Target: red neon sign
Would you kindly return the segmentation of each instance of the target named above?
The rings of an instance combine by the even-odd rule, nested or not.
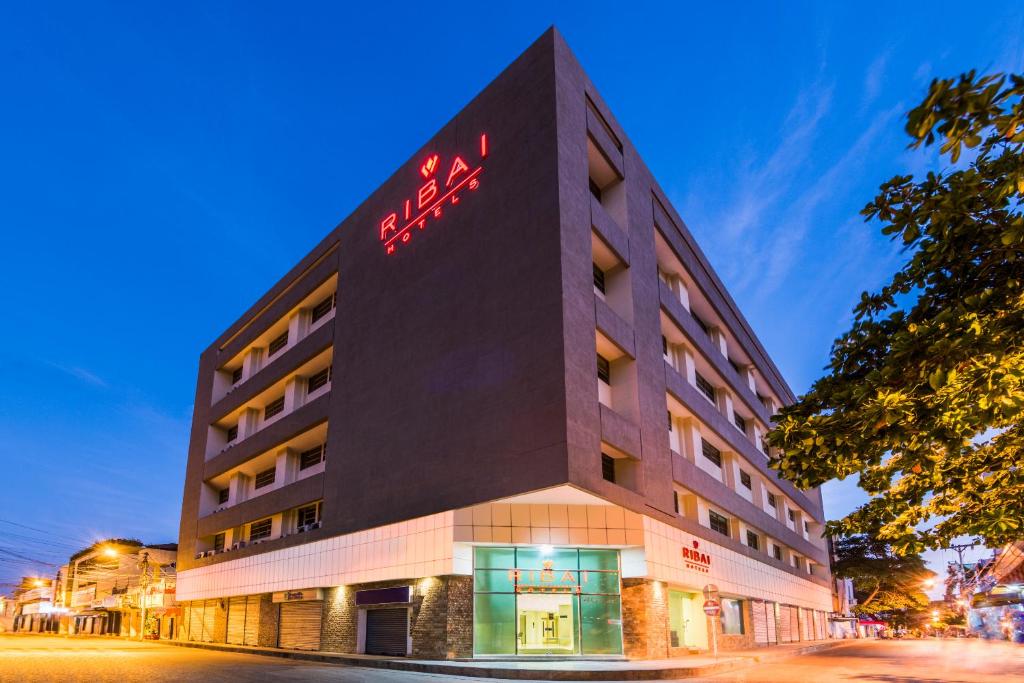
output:
[[[488,140],[486,134],[480,134],[477,154],[473,157],[456,156],[449,162],[436,154],[429,155],[419,167],[419,173],[424,182],[411,197],[405,200],[400,211],[389,213],[379,224],[379,239],[383,242],[387,254],[393,254],[398,244],[409,242],[414,229],[424,231],[429,220],[441,218],[445,204],[457,205],[466,189],[474,191],[480,187],[480,176],[483,171],[482,161],[488,156]],[[447,172],[441,175],[436,174],[442,166],[448,168]],[[475,165],[471,165],[465,158],[476,158]]]
[[[692,543],[693,549],[682,547],[682,556],[686,567],[703,573],[709,573],[711,564],[711,556],[699,550],[699,542],[693,539]]]

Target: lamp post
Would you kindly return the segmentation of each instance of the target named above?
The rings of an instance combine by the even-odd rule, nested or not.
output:
[[[138,566],[141,571],[140,576],[140,616],[141,620],[140,629],[140,640],[145,640],[146,624],[146,609],[147,589],[149,581],[149,567],[148,552],[143,551],[141,559]]]

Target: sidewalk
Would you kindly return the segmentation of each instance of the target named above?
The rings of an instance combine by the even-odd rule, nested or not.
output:
[[[704,676],[739,669],[788,657],[827,649],[858,640],[830,640],[793,643],[748,650],[724,653],[716,659],[709,655],[695,655],[683,658],[656,660],[567,660],[545,661],[477,660],[427,660],[319,652],[192,642],[162,640],[157,642],[184,647],[191,647],[230,652],[273,656],[359,667],[365,667],[424,673],[517,680],[611,681],[677,679]]]

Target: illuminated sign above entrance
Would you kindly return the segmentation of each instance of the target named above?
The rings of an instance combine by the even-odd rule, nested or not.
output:
[[[555,570],[553,562],[549,560],[542,563],[543,570],[508,569],[508,580],[515,585],[515,593],[581,593],[584,585],[588,583],[589,579],[588,571],[562,570]]]
[[[476,191],[480,185],[480,176],[483,171],[483,161],[488,155],[488,139],[486,134],[480,134],[478,147],[473,154],[456,155],[450,161],[437,154],[431,154],[419,165],[419,177],[423,182],[413,194],[404,201],[400,210],[387,214],[379,224],[379,238],[389,255],[395,252],[397,246],[410,241],[414,231],[425,230],[429,222],[439,220],[444,214],[445,207],[459,204],[465,190]]]
[[[686,567],[704,573],[710,573],[711,559],[709,554],[700,551],[699,547],[699,543],[696,539],[692,541],[692,549],[684,546],[681,550],[683,559]]]

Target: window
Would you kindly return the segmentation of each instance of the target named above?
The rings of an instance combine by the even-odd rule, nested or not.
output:
[[[614,459],[606,454],[602,453],[601,457],[602,471],[602,475],[605,480],[614,483],[615,481],[615,466]]]
[[[699,373],[695,373],[697,387],[713,404],[715,400],[715,387],[709,382]]]
[[[803,521],[803,529],[805,534],[809,534],[809,525],[807,521]]]
[[[266,405],[264,411],[264,421],[274,416],[281,413],[284,409],[284,397],[282,396]]]
[[[705,440],[701,439],[702,454],[707,459],[714,463],[716,466],[721,467],[721,451]]]
[[[729,536],[729,522],[728,518],[712,510],[709,513],[709,520],[710,528],[724,535]]]
[[[742,370],[739,364],[730,358],[728,358],[728,363],[737,374],[742,376]]]
[[[255,474],[254,489],[259,489],[270,485],[274,483],[276,474],[275,468],[271,468]]]
[[[600,202],[602,198],[602,193],[601,189],[592,178],[589,181],[589,188],[592,195]]]
[[[299,469],[302,470],[312,467],[323,461],[324,444],[308,450],[301,453],[299,459]]]
[[[669,350],[667,338],[663,334],[661,338],[662,340],[662,347],[664,356],[669,356]]]
[[[767,496],[769,506],[773,509],[777,509],[777,499],[774,493],[769,492]]]
[[[243,368],[239,367],[232,372],[232,385],[238,384],[242,380],[243,374]]]
[[[737,413],[733,412],[733,420],[735,425],[739,430],[745,434],[747,429],[747,420]]]
[[[312,504],[299,508],[297,511],[297,525],[300,527],[312,525],[319,520],[318,508],[319,510],[318,504]]]
[[[335,292],[314,306],[311,312],[311,323],[315,323],[322,318],[329,314],[336,304],[336,294]]]
[[[754,532],[748,529],[746,532],[747,545],[751,548],[755,550],[759,550],[759,536]]]
[[[593,264],[593,284],[596,289],[603,294],[606,293],[605,274],[603,270],[596,264]]]
[[[228,488],[224,488],[218,492],[218,498],[219,504],[224,504],[228,502],[230,492]]]
[[[288,332],[287,330],[269,343],[268,352],[268,357],[272,356],[286,346],[288,342]]]
[[[669,431],[672,432],[674,428],[673,422],[672,415],[670,411],[667,411],[667,415],[668,425]]]
[[[793,566],[798,569],[802,568],[801,567],[801,558],[798,556],[794,555],[793,558]]]
[[[752,483],[750,474],[748,472],[741,470],[740,473],[740,481],[743,486],[748,489],[752,489]]]
[[[237,439],[239,429],[237,424],[232,426],[227,429],[227,443],[231,443]]]
[[[742,606],[742,601],[734,599],[724,598],[721,601],[721,614],[722,630],[723,634],[742,635],[744,632],[744,626]]]
[[[216,552],[221,552],[224,550],[225,542],[225,533],[219,533],[214,536],[213,545],[213,550]]]
[[[610,362],[599,354],[597,356],[598,378],[605,383],[610,385]]]
[[[307,394],[310,394],[326,385],[331,379],[333,365],[328,367],[307,378]]]
[[[251,524],[250,525],[249,542],[269,538],[271,534],[272,526],[272,522],[271,517]]]
[[[776,560],[781,561],[782,559],[782,550],[780,546],[773,544],[772,547],[772,555]]]
[[[794,522],[796,521],[796,517],[795,512],[793,509],[787,509],[788,517],[789,521]]]
[[[674,512],[678,515],[680,512],[679,498],[679,494],[677,491],[673,491],[673,500]]]

